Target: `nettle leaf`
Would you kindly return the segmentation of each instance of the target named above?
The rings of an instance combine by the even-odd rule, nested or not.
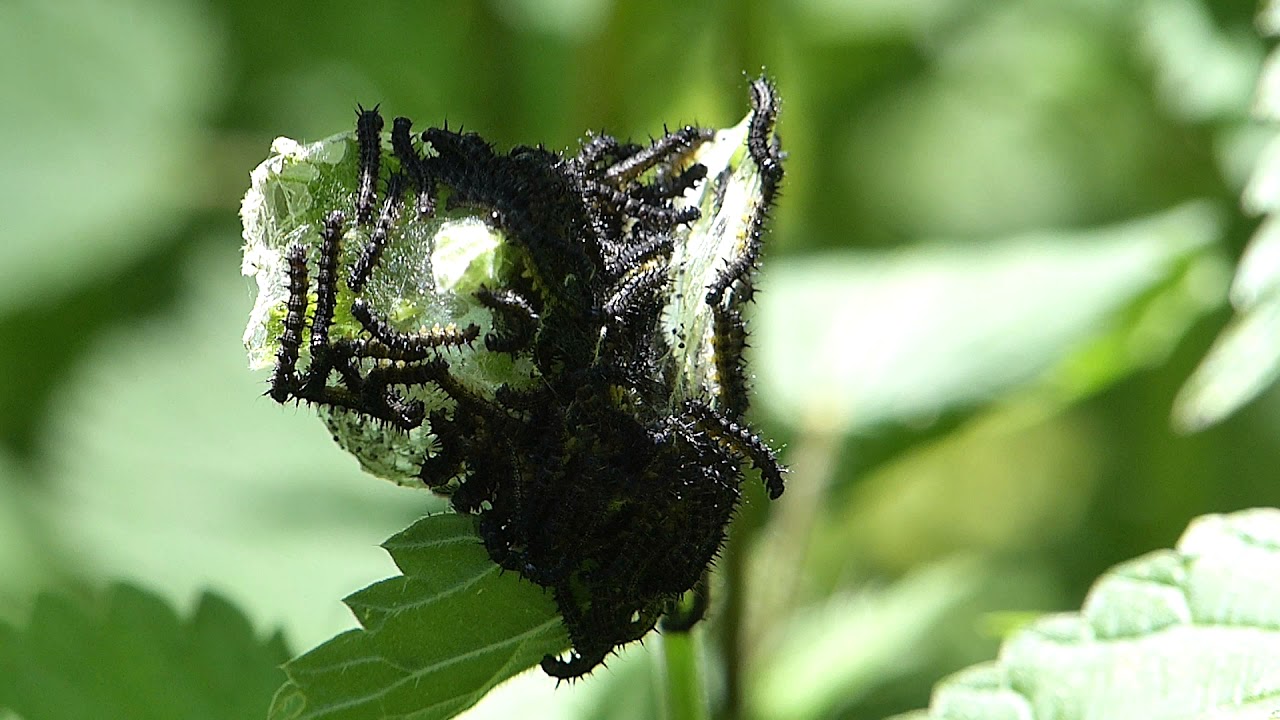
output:
[[[972,667],[947,678],[936,688],[929,711],[908,716],[921,719],[1016,718],[1020,720],[1129,720],[1263,718],[1280,707],[1280,540],[1280,509],[1258,509],[1227,515],[1205,516],[1192,523],[1174,550],[1157,551],[1111,569],[1093,586],[1081,612],[1044,617],[1007,638],[997,661]]]
[[[443,514],[426,517],[383,544],[404,575],[373,584],[344,600],[364,627],[341,634],[284,666],[289,680],[277,693],[269,716],[271,720],[350,719],[391,718],[421,720],[450,718],[470,707],[497,684],[539,662],[546,655],[563,653],[569,643],[553,600],[542,589],[512,573],[504,573],[488,558],[470,516]]]
[[[1172,418],[1179,429],[1190,432],[1204,429],[1226,418],[1266,389],[1280,372],[1280,220],[1275,216],[1280,204],[1280,136],[1278,132],[1263,150],[1243,198],[1245,209],[1266,216],[1241,258],[1229,295],[1237,315],[1222,332],[1201,364],[1188,380],[1175,401]],[[1264,67],[1259,82],[1255,111],[1260,117],[1272,121],[1280,120],[1280,53],[1273,53]],[[1266,31],[1272,34],[1280,33],[1280,3],[1270,3],[1259,19]]]
[[[281,677],[279,665],[290,655],[279,632],[266,639],[258,638],[243,613],[225,600],[209,593],[202,596],[191,618],[180,618],[165,601],[133,586],[115,585],[89,605],[53,595],[40,596],[28,625],[19,629],[0,623],[0,709],[8,709],[26,720],[143,720],[202,719],[217,720],[258,716],[267,706]]]

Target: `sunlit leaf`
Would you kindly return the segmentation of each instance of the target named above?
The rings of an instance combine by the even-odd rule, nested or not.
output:
[[[1062,396],[1078,397],[1142,365],[1160,360],[1196,317],[1220,303],[1219,261],[1212,251],[1222,221],[1209,205],[1189,204],[1149,218],[1091,231],[1033,235],[977,245],[935,245],[889,253],[845,253],[830,257],[782,260],[770,266],[755,325],[761,404],[780,419],[856,431],[882,423],[925,420],[945,411],[972,406],[1032,383],[1054,384]]]
[[[1145,0],[1137,4],[1138,42],[1157,72],[1156,83],[1163,102],[1188,120],[1198,122],[1216,119],[1233,119],[1242,117],[1251,96],[1263,55],[1262,43],[1250,33],[1227,33],[1216,27],[1210,8],[1197,0]]]
[[[1174,421],[1179,429],[1190,432],[1206,428],[1220,421],[1248,402],[1273,382],[1280,369],[1280,294],[1235,317],[1223,332],[1201,364],[1189,379],[1175,402]]]
[[[1260,509],[1228,515],[1206,516],[1193,523],[1173,550],[1157,551],[1113,568],[1092,587],[1081,612],[1045,617],[1007,639],[997,661],[972,667],[944,680],[935,690],[929,712],[911,717],[944,720],[979,718],[1033,720],[1133,720],[1190,720],[1263,718],[1280,707],[1280,567],[1280,510]]]
[[[1276,135],[1263,150],[1242,199],[1247,210],[1268,215],[1255,234],[1241,259],[1230,296],[1237,315],[1222,332],[1200,366],[1187,381],[1175,402],[1172,420],[1179,429],[1189,432],[1203,429],[1219,422],[1250,401],[1273,382],[1280,371],[1280,227],[1274,215],[1280,208],[1280,135]],[[1260,116],[1273,121],[1280,120],[1280,53],[1273,53],[1265,64],[1259,83],[1255,109]],[[1273,3],[1260,17],[1266,29],[1277,14]]]
[[[191,618],[181,618],[161,598],[127,585],[116,585],[89,606],[52,595],[41,596],[28,625],[19,629],[0,624],[0,708],[8,708],[26,720],[175,720],[219,720],[261,717],[282,677],[279,666],[289,655],[280,634],[260,640],[240,610],[215,595],[202,595]]]
[[[411,718],[415,720],[450,718],[475,704],[491,687],[539,662],[547,654],[558,654],[569,646],[554,602],[542,589],[512,573],[502,573],[487,555],[474,528],[473,517],[445,514],[424,518],[383,545],[405,574],[367,587],[345,600],[364,627],[338,636],[284,666],[290,681],[278,692],[270,714],[271,720]]]

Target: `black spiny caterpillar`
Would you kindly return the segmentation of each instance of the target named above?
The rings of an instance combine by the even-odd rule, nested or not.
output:
[[[772,451],[746,423],[747,385],[742,353],[748,339],[740,307],[752,296],[762,232],[783,175],[782,156],[774,129],[779,98],[767,79],[751,83],[752,112],[735,153],[716,152],[718,133],[688,125],[643,146],[593,134],[573,157],[524,145],[501,153],[478,136],[434,127],[414,136],[408,119],[395,118],[386,155],[378,107],[358,112],[351,173],[312,229],[320,242],[290,241],[277,268],[285,292],[272,327],[275,367],[268,395],[279,402],[304,402],[320,407],[327,421],[395,437],[422,438],[422,453],[399,458],[424,486],[450,494],[455,511],[474,515],[491,559],[552,592],[573,645],[567,658],[545,657],[542,669],[560,679],[587,674],[620,645],[644,636],[702,577],[722,545],[748,467],[758,470],[772,499],[783,493],[783,470]],[[470,278],[479,261],[467,255],[455,273],[446,254],[419,245],[443,241],[411,229],[466,216],[500,239],[483,283],[451,285],[452,320],[423,324],[389,298],[451,278]],[[491,383],[481,371],[523,375],[523,381]],[[698,619],[686,617],[668,627],[687,627]],[[695,248],[692,236],[711,240]],[[711,171],[702,160],[719,157]]]

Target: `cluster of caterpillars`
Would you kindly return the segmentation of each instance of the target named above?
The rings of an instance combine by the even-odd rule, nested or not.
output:
[[[753,82],[748,154],[760,173],[764,196],[749,221],[744,250],[726,261],[706,290],[705,310],[713,316],[717,392],[710,397],[675,401],[673,357],[659,328],[672,277],[671,257],[681,229],[699,218],[699,209],[676,202],[690,189],[709,181],[721,197],[728,172],[708,181],[706,167],[693,161],[694,152],[715,133],[689,125],[641,146],[601,134],[589,137],[573,157],[526,145],[501,154],[477,135],[433,127],[415,137],[406,118],[393,120],[390,159],[383,157],[379,109],[359,109],[356,127],[359,167],[350,207],[333,208],[325,218],[315,259],[298,243],[287,248],[287,308],[269,395],[278,402],[301,401],[361,414],[405,432],[426,424],[440,448],[423,462],[419,477],[433,490],[451,489],[454,509],[477,516],[480,535],[492,560],[552,592],[573,645],[565,657],[545,657],[542,668],[557,678],[576,678],[594,669],[616,648],[648,633],[662,616],[673,614],[682,595],[699,585],[722,544],[748,466],[758,469],[772,499],[783,493],[783,469],[768,446],[744,423],[747,395],[742,353],[747,337],[739,307],[750,298],[763,228],[783,173],[774,127],[778,102],[773,86],[763,78]],[[408,212],[424,217],[458,206],[482,210],[521,251],[527,265],[503,287],[483,288],[474,299],[493,313],[493,331],[480,338],[477,325],[406,332],[394,328],[361,294],[378,266],[394,226]],[[541,377],[532,388],[501,387],[483,398],[452,377],[445,351],[478,342],[486,351],[528,355]],[[350,290],[350,313],[365,331],[358,338],[334,338],[331,330],[341,282]],[[345,271],[339,267],[341,243],[351,218],[367,231],[367,241]],[[444,408],[428,410],[409,390],[430,387],[450,399]],[[685,628],[697,621],[705,602],[664,624]],[[299,369],[304,340],[311,360]]]

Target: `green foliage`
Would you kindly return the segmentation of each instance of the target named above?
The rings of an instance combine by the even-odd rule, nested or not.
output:
[[[115,585],[87,604],[48,594],[40,596],[28,625],[19,629],[0,624],[0,709],[9,709],[26,720],[143,720],[260,718],[281,678],[278,666],[290,655],[280,634],[260,640],[242,613],[224,599],[211,594],[202,595],[191,618],[180,618],[169,605],[154,595],[129,585]]]
[[[1241,259],[1230,293],[1230,300],[1238,314],[1223,331],[1200,366],[1187,382],[1178,398],[1174,410],[1174,420],[1181,429],[1188,431],[1200,430],[1220,421],[1257,396],[1280,374],[1280,269],[1280,228],[1274,216],[1280,208],[1280,137],[1273,130],[1268,145],[1264,148],[1244,197],[1245,206],[1253,213],[1265,213],[1267,217],[1252,238]],[[1280,57],[1277,53],[1263,72],[1255,108],[1261,117],[1272,122],[1280,120]],[[1266,19],[1276,15],[1274,7]]]
[[[1071,608],[1105,567],[1172,541],[1190,518],[1211,511],[1278,504],[1280,391],[1266,389],[1275,355],[1275,270],[1255,215],[1273,213],[1271,129],[1248,125],[1250,87],[1265,53],[1254,0],[920,0],[619,3],[604,0],[334,4],[306,2],[83,0],[71,4],[19,2],[0,8],[0,72],[9,100],[0,121],[0,529],[0,621],[26,622],[38,592],[128,581],[177,606],[212,588],[261,628],[281,627],[293,647],[305,649],[353,625],[340,596],[394,573],[378,542],[441,505],[424,494],[367,479],[307,414],[260,399],[266,377],[247,374],[239,341],[253,292],[238,276],[237,199],[276,135],[317,139],[349,127],[357,101],[428,123],[462,123],[506,147],[526,141],[568,148],[589,127],[642,138],[666,121],[724,125],[741,117],[744,75],[765,66],[784,96],[780,132],[791,155],[754,315],[755,417],[793,468],[787,497],[768,509],[761,497],[745,504],[717,573],[713,611],[697,639],[706,650],[707,700],[716,716],[877,718],[924,706],[938,677],[995,656],[990,618]],[[664,704],[651,640],[585,681],[561,688],[535,674],[496,687],[465,717],[654,718]],[[1169,431],[1168,408],[1228,318],[1205,314],[1230,299],[1240,314],[1226,338],[1262,328],[1252,343],[1225,343],[1177,406],[1183,425],[1222,421],[1190,437]],[[58,698],[57,676],[29,677],[32,694]],[[1244,256],[1228,299],[1222,259]],[[1246,213],[1237,202],[1261,157]],[[21,664],[35,668],[41,649],[23,645]],[[84,636],[69,641],[77,654],[96,658]],[[1280,28],[1274,3],[1262,20]]]
[[[112,3],[77,0],[52,6],[34,2],[11,3],[0,11],[0,78],[16,102],[2,125],[8,141],[0,149],[0,166],[16,170],[0,184],[0,211],[6,219],[5,242],[0,243],[0,265],[9,270],[0,288],[0,308],[16,308],[116,270],[153,251],[157,232],[180,220],[188,183],[199,174],[194,128],[215,99],[209,88],[195,88],[188,78],[210,74],[218,58],[215,48],[203,42],[197,9],[176,2],[159,9],[139,0],[122,0]]]
[[[383,544],[405,575],[374,584],[344,600],[364,627],[338,636],[284,666],[289,679],[271,705],[270,720],[393,718],[422,720],[450,718],[468,708],[499,683],[539,662],[545,654],[558,654],[569,646],[554,603],[542,589],[496,567],[484,550],[470,517],[445,514],[426,517]]]
[[[240,338],[249,291],[236,273],[238,249],[232,236],[222,235],[218,249],[205,250],[175,272],[184,278],[184,296],[172,317],[107,336],[64,380],[38,445],[50,478],[29,494],[37,512],[27,511],[51,531],[44,547],[60,550],[73,570],[102,580],[126,577],[176,604],[210,586],[243,608],[256,624],[283,627],[292,643],[306,648],[352,625],[339,597],[385,575],[394,568],[376,544],[440,504],[427,494],[360,479],[358,465],[333,445],[323,428],[262,398],[259,380],[247,372]],[[233,269],[229,274],[204,274],[208,265]]]
[[[781,633],[782,641],[774,647],[752,680],[752,703],[761,717],[795,720],[827,717],[840,707],[868,693],[887,678],[902,677],[921,665],[931,634],[938,632],[956,617],[956,610],[976,595],[981,584],[994,580],[994,573],[971,559],[959,559],[923,568],[888,587],[849,592],[826,599],[821,605],[796,612],[788,619]]]
[[[997,661],[969,668],[943,681],[935,691],[929,712],[909,716],[921,720],[953,720],[981,718],[1128,720],[1132,718],[1260,718],[1280,707],[1280,590],[1280,511],[1268,509],[1203,517],[1192,523],[1175,550],[1157,551],[1111,569],[1093,586],[1079,614],[1052,615],[1038,620],[1007,638]]]
[[[978,405],[1032,385],[1059,404],[1076,400],[1141,367],[1162,361],[1196,317],[1217,306],[1222,264],[1214,245],[1222,232],[1220,215],[1204,204],[1191,204],[1120,225],[1069,233],[1042,233],[970,246],[934,244],[905,254],[854,253],[777,262],[761,300],[757,326],[761,349],[756,366],[770,411],[781,417],[803,418],[850,433]],[[797,308],[823,308],[822,313],[798,313]]]

